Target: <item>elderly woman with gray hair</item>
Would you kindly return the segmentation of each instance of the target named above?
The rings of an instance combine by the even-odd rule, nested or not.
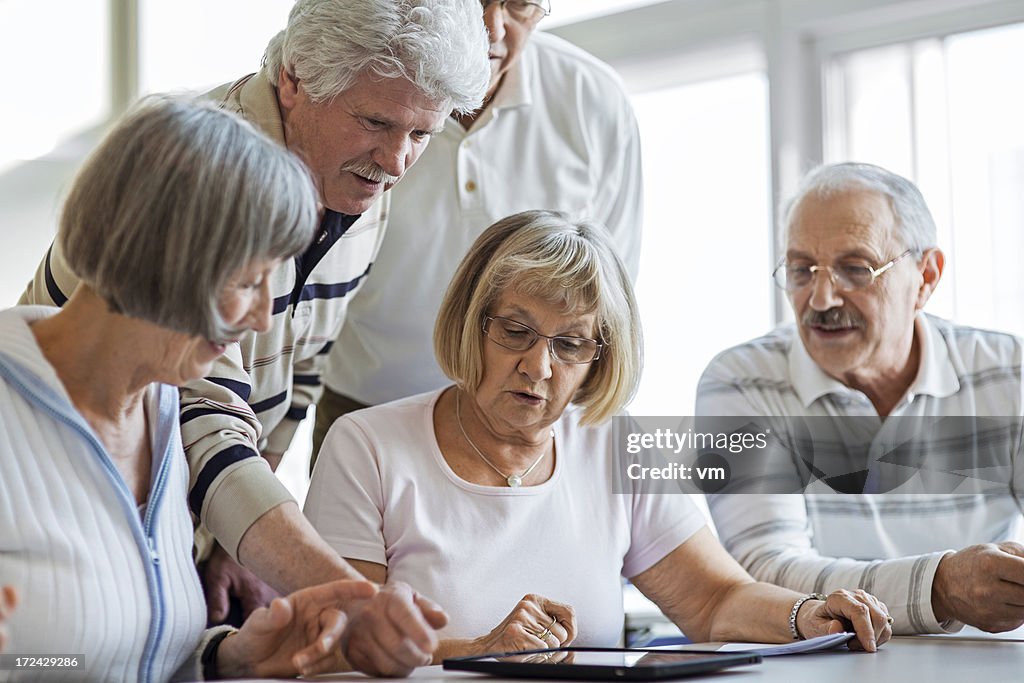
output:
[[[858,633],[853,646],[872,651],[891,636],[886,607],[867,593],[838,591],[828,596],[806,596],[753,580],[720,546],[687,496],[645,494],[635,491],[615,495],[616,459],[609,418],[621,410],[637,386],[641,368],[641,330],[629,277],[602,229],[552,212],[534,211],[508,217],[485,230],[468,253],[446,291],[435,329],[435,353],[455,386],[346,415],[326,435],[304,511],[329,544],[370,579],[381,582],[400,580],[427,594],[443,596],[451,618],[435,658],[576,644],[614,646],[622,633],[621,575],[627,577],[693,639],[779,642],[852,628]]]
[[[221,353],[237,353],[236,338],[247,329],[264,330],[269,323],[268,273],[311,241],[318,211],[316,190],[301,162],[235,116],[211,107],[167,99],[148,100],[118,124],[87,161],[75,181],[63,209],[58,239],[81,282],[62,309],[34,306],[0,311],[0,577],[17,588],[17,595],[5,588],[0,613],[8,629],[7,651],[46,656],[62,676],[86,680],[156,682],[173,677],[283,676],[334,668],[346,617],[334,605],[374,595],[374,585],[363,581],[340,581],[296,592],[254,613],[241,629],[204,630],[206,609],[192,558],[192,522],[186,503],[188,476],[178,422],[178,384],[205,375]],[[14,670],[13,680],[57,675],[54,669]]]

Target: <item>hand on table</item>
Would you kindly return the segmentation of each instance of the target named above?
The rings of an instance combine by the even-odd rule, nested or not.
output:
[[[568,646],[576,637],[577,627],[574,611],[571,606],[532,593],[523,597],[499,625],[486,635],[472,641],[464,655],[509,652]]]
[[[892,637],[892,630],[887,607],[874,596],[862,590],[849,591],[845,590],[838,590],[829,594],[826,601],[809,600],[802,606],[797,616],[797,629],[805,639],[847,631],[854,631],[858,637],[849,642],[848,647],[853,650],[862,650],[873,652]]]
[[[998,632],[1012,630],[1024,624],[1024,545],[1014,542],[970,546],[943,558],[938,565],[932,585],[932,605],[937,621],[957,620],[989,632]]]
[[[367,581],[340,580],[294,592],[286,598],[275,598],[269,606],[256,609],[237,633],[225,638],[220,645],[217,654],[218,673],[225,678],[248,677],[290,677],[298,675],[313,675],[337,670],[343,666],[340,644],[349,617],[338,606],[369,599],[377,592],[375,585]]]
[[[448,618],[444,611],[432,601],[418,594],[403,582],[387,583],[371,599],[351,604],[345,608],[349,619],[349,625],[342,639],[342,648],[346,659],[352,667],[369,675],[384,677],[405,677],[415,668],[430,664],[438,643],[437,630],[446,626]]]

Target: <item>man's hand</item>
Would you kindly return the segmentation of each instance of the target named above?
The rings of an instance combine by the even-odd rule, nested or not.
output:
[[[208,608],[208,624],[222,624],[229,614],[231,596],[240,600],[243,620],[257,609],[269,605],[273,599],[279,597],[279,593],[262,581],[257,576],[234,561],[218,543],[213,550],[203,569],[203,582]]]
[[[342,638],[342,649],[346,659],[352,667],[369,675],[385,677],[405,677],[416,667],[429,665],[438,643],[436,631],[447,624],[447,615],[432,601],[418,594],[405,584],[399,582],[386,584],[372,599],[348,608],[349,625]]]
[[[5,647],[7,638],[7,629],[6,624],[11,614],[17,606],[18,600],[17,592],[10,586],[2,586],[0,589],[0,653],[2,653]]]
[[[225,678],[254,677],[264,678],[275,677],[309,676],[337,670],[343,666],[339,644],[348,619],[338,606],[372,598],[376,591],[375,585],[367,581],[340,580],[294,592],[286,598],[275,598],[268,608],[259,608],[247,619],[238,633],[228,637],[221,643],[217,653],[218,674]]]
[[[938,565],[932,587],[932,605],[937,621],[958,620],[988,632],[998,632],[1012,630],[1024,624],[1024,546],[1015,542],[1005,542],[997,544],[984,544],[971,546],[943,558]]]

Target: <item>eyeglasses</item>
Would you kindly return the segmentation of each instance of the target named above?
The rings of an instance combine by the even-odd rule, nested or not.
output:
[[[899,261],[915,251],[909,249],[876,269],[860,263],[840,263],[833,266],[826,266],[782,263],[773,271],[772,276],[777,286],[789,292],[794,292],[811,284],[815,274],[820,271],[827,271],[833,285],[840,291],[854,291],[871,286],[877,278],[889,270]]]
[[[539,338],[548,340],[548,348],[552,357],[564,363],[575,364],[589,363],[598,360],[604,344],[593,339],[569,336],[549,336],[541,334],[529,326],[514,320],[502,317],[485,316],[482,329],[487,338],[505,348],[515,351],[526,351],[533,347]]]
[[[492,4],[499,4],[508,17],[520,23],[529,24],[535,23],[544,17],[550,15],[551,11],[549,0],[480,0],[485,11]]]

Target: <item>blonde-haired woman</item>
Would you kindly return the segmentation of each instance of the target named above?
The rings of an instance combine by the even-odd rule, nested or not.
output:
[[[623,623],[621,576],[629,578],[693,639],[779,642],[852,628],[857,632],[856,646],[871,651],[891,636],[885,606],[866,593],[839,591],[821,599],[753,581],[720,546],[687,496],[646,494],[621,487],[609,418],[619,412],[635,391],[641,371],[641,329],[630,281],[603,228],[553,212],[533,211],[510,216],[487,229],[472,246],[448,288],[435,326],[435,353],[454,386],[350,414],[337,421],[325,439],[304,510],[325,540],[367,577],[380,582],[400,580],[427,594],[443,596],[450,620],[435,658],[566,645],[613,646],[619,641]]]

